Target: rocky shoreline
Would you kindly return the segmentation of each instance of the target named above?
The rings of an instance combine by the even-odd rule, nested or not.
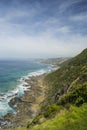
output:
[[[27,86],[31,86],[28,90],[27,88],[27,92],[26,90],[25,93],[23,97],[19,98],[16,97],[12,99],[11,100],[9,103],[9,104],[12,108],[16,109],[17,113],[15,114],[8,114],[5,116],[4,117],[1,121],[3,121],[3,124],[1,130],[3,130],[4,128],[4,130],[9,128],[26,127],[28,123],[32,121],[37,114],[38,116],[38,114],[40,111],[40,105],[43,101],[45,97],[45,93],[46,89],[44,83],[43,84],[43,79],[46,74],[42,74],[44,75],[37,76],[33,76],[28,80],[27,78],[25,81],[27,84],[26,88]]]

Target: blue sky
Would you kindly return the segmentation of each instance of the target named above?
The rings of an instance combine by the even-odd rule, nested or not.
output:
[[[62,57],[73,56],[77,54],[85,48],[87,47],[87,0],[0,0],[0,58],[39,58],[58,57]]]

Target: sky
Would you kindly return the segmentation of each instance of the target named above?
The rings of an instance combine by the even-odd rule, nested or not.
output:
[[[82,51],[83,49],[87,48],[87,0],[0,0],[0,57],[1,59],[6,58],[14,59],[16,58],[20,59],[33,58],[39,58],[68,57],[72,57],[76,55]]]

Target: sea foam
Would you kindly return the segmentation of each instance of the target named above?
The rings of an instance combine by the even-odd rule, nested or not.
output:
[[[39,76],[43,74],[48,73],[54,69],[51,67],[47,67],[49,68],[42,69],[35,71],[32,72],[27,74],[26,76],[22,76],[18,81],[19,81],[19,85],[17,86],[16,87],[14,90],[8,91],[8,92],[4,94],[5,93],[0,94],[0,118],[1,118],[7,114],[8,113],[15,113],[15,110],[8,105],[10,104],[8,104],[11,99],[15,97],[19,97],[23,96],[24,92],[30,89],[31,87],[31,85],[30,87],[26,81],[27,80],[31,80],[29,79],[33,76]]]

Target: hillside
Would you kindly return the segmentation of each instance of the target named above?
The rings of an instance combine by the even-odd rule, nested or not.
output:
[[[27,128],[19,128],[18,130],[28,130],[26,129],[33,130],[87,130],[87,48],[78,55],[67,62],[67,64],[63,65],[60,69],[56,70],[56,71],[46,75],[44,78],[43,82],[47,89],[46,90],[46,96],[44,101],[41,105],[41,110],[38,116],[37,115],[31,123],[30,121],[26,127]],[[17,127],[16,129],[17,130]]]
[[[75,104],[79,104],[76,102],[87,102],[87,50],[86,48],[83,52],[70,60],[67,65],[62,67],[56,71],[52,73],[51,73],[45,77],[45,81],[48,87],[47,102],[48,100],[50,104],[55,103],[63,105],[67,103]],[[82,101],[79,101],[80,100]]]
[[[73,107],[67,112],[61,114],[60,116],[56,115],[56,117],[51,119],[52,120],[48,120],[41,124],[37,125],[32,128],[28,129],[31,130],[87,130],[87,104],[82,105],[80,108],[73,106],[75,107]],[[17,130],[28,130],[25,128],[20,128],[18,129],[14,129]]]
[[[56,70],[56,71],[49,74],[44,78],[44,83],[47,87],[46,96],[46,98],[43,104],[42,105],[41,113],[35,118],[31,124],[28,124],[28,128],[29,128],[35,125],[36,126],[29,130],[86,130],[87,128],[87,105],[87,104],[84,103],[87,103],[87,50],[86,48],[83,52],[78,55],[67,62],[67,64],[63,65],[60,69]]]

